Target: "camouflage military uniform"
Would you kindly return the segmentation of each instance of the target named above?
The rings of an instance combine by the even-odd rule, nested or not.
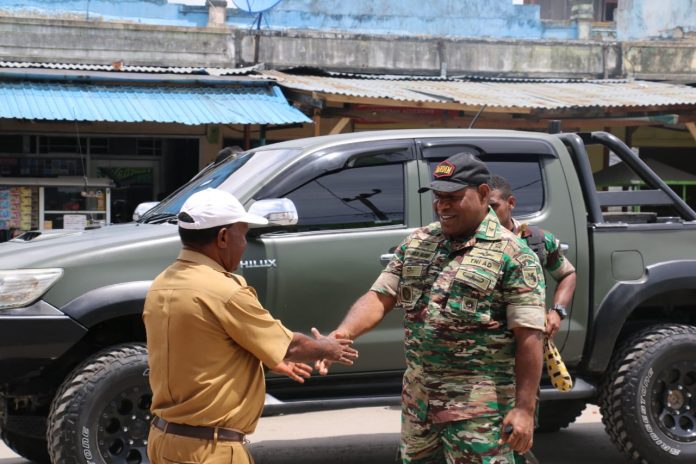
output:
[[[520,237],[524,239],[530,247],[537,255],[543,267],[552,277],[555,281],[559,281],[571,273],[575,272],[575,268],[569,260],[565,258],[560,247],[560,241],[552,234],[546,230],[528,226],[526,223],[520,223],[512,218],[515,233]],[[537,247],[533,242],[540,242]],[[534,236],[538,234],[542,236],[538,238]]]
[[[439,223],[433,223],[412,233],[396,251],[396,255],[372,287],[373,291],[396,296],[398,305],[404,309],[406,361],[402,399],[402,458],[407,463],[445,462],[452,463],[513,463],[513,452],[506,446],[497,445],[503,416],[514,406],[515,392],[514,353],[515,349],[513,327],[528,327],[543,330],[545,317],[543,276],[537,257],[512,233],[502,227],[493,211],[489,211],[473,237],[465,243],[447,239],[441,232]]]

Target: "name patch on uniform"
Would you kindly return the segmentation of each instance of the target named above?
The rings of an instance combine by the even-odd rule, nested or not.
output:
[[[438,242],[434,242],[426,241],[418,239],[411,239],[408,244],[408,248],[414,248],[422,250],[432,251],[436,250],[438,246]]]
[[[500,262],[503,260],[503,254],[502,252],[490,250],[478,247],[474,247],[469,254],[469,256],[472,256],[484,258]]]
[[[490,242],[488,249],[497,251],[501,251],[501,252],[505,250],[508,244],[506,241],[502,241]]]
[[[450,162],[448,161],[444,161],[437,165],[435,169],[433,176],[437,178],[449,177],[453,174],[455,170],[455,166]]]
[[[407,249],[404,255],[404,260],[411,259],[431,262],[435,255],[435,251],[426,251],[418,249],[408,248]]]
[[[422,275],[423,270],[423,266],[421,265],[404,265],[402,273],[403,277],[412,277],[416,276],[418,277]]]
[[[475,256],[467,255],[462,260],[461,264],[464,264],[484,269],[492,273],[496,274],[500,271],[501,265],[501,261],[494,260],[487,258]]]
[[[487,292],[489,288],[493,286],[493,280],[476,273],[472,270],[468,270],[464,268],[460,268],[455,275],[455,279],[463,282],[483,292]]]

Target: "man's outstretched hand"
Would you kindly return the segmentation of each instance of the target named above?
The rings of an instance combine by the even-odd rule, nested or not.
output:
[[[358,356],[358,351],[352,348],[350,349],[354,352],[354,356],[350,358],[350,362],[345,362],[341,360],[336,360],[328,358],[321,359],[315,362],[315,368],[319,373],[321,375],[327,375],[329,368],[334,361],[337,362],[348,365],[352,365],[354,361]],[[348,339],[345,334],[337,331],[333,331],[326,337],[322,336],[316,328],[311,328],[312,333],[317,340],[324,339],[331,339],[337,341],[338,343],[345,344],[350,347],[352,344],[352,340]]]
[[[286,376],[300,383],[304,383],[304,379],[310,377],[312,372],[312,367],[306,364],[302,363],[286,361],[282,361],[270,370],[272,371]]]

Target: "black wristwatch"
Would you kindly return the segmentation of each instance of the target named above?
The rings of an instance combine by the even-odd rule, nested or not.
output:
[[[556,304],[550,309],[557,312],[560,317],[561,320],[565,320],[568,316],[567,308],[563,305],[559,304]]]

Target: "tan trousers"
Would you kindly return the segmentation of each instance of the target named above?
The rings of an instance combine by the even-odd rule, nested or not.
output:
[[[147,452],[151,464],[254,464],[253,459],[242,442],[220,441],[215,443],[211,440],[205,440],[180,436],[164,432],[151,425],[149,434]]]

